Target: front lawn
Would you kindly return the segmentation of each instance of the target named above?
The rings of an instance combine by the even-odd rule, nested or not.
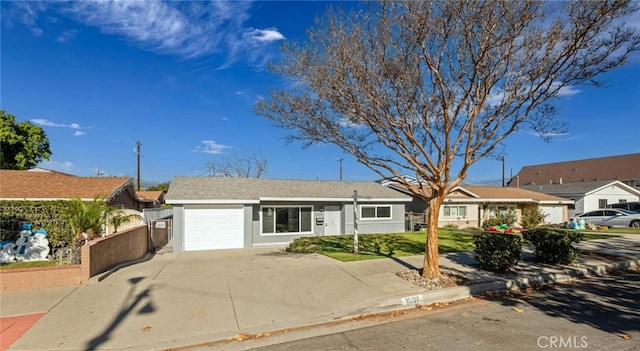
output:
[[[424,255],[426,236],[425,231],[391,234],[373,234],[359,235],[358,254],[353,254],[353,235],[326,236],[298,238],[285,249],[289,252],[311,253],[315,252],[344,262],[416,255]],[[439,253],[472,251],[476,248],[473,243],[473,235],[481,232],[478,230],[440,228],[438,232],[438,241]],[[583,240],[589,240],[616,237],[613,235],[601,235],[594,233],[584,233]]]
[[[317,252],[341,261],[352,261],[424,254],[426,235],[425,231],[392,234],[375,234],[359,235],[358,255],[353,254],[353,235],[349,235],[297,238],[286,250],[290,252]],[[438,243],[440,253],[466,251],[474,250],[473,239],[473,231],[458,229],[439,228]]]

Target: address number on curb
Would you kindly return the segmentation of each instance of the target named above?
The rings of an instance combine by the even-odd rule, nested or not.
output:
[[[403,305],[408,306],[406,305],[411,305],[422,304],[423,300],[423,299],[422,295],[416,295],[412,296],[409,296],[401,298],[401,301]]]

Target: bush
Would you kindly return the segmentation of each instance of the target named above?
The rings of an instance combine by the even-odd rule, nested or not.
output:
[[[285,250],[286,252],[307,253],[316,253],[321,250],[321,246],[314,243],[312,238],[304,237],[299,237],[294,240]]]
[[[539,206],[528,206],[522,209],[521,227],[529,229],[537,227],[544,222],[546,215]]]
[[[481,268],[489,271],[498,272],[504,272],[517,265],[521,257],[522,247],[522,236],[517,234],[509,234],[484,232],[473,237],[475,247],[474,251],[476,260],[480,263]]]
[[[501,219],[497,218],[498,217],[494,217],[486,220],[482,223],[482,227],[484,228],[491,227],[495,227],[501,225],[502,223]]]
[[[2,200],[0,203],[0,241],[16,241],[19,237],[19,233],[23,223],[32,223],[32,229],[36,230],[40,228],[44,228],[48,234],[47,238],[52,248],[64,247],[71,243],[73,238],[71,227],[68,220],[63,214],[67,207],[68,202],[63,200],[49,201],[9,200]]]
[[[495,217],[490,218],[484,221],[482,225],[484,228],[489,227],[493,227],[505,224],[509,227],[513,227],[517,221],[517,215],[515,211],[509,210],[509,211],[497,213]]]
[[[571,244],[581,242],[582,237],[582,233],[566,229],[544,227],[525,231],[523,235],[526,240],[535,246],[535,250],[536,260],[543,263],[552,264],[568,264],[574,262],[577,257],[577,251]]]

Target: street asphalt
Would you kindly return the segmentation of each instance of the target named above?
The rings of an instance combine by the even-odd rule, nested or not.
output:
[[[94,276],[87,285],[3,292],[0,303],[1,318],[39,314],[34,324],[9,346],[8,350],[155,350],[196,348],[214,344],[223,345],[222,349],[244,349],[243,342],[261,337],[263,346],[272,334],[340,322],[369,314],[403,310],[445,301],[458,300],[493,292],[524,288],[532,285],[551,284],[640,266],[640,235],[626,235],[622,237],[582,242],[576,245],[583,253],[572,266],[550,266],[532,262],[530,252],[526,253],[513,274],[499,275],[478,270],[472,253],[441,254],[440,259],[441,271],[465,277],[466,284],[442,289],[427,290],[393,274],[408,269],[421,267],[423,256],[418,256],[351,262],[340,262],[318,254],[290,254],[279,248],[268,248],[174,253],[161,251],[148,261],[124,267],[108,275]]]

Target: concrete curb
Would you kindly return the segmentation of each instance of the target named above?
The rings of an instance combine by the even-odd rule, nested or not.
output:
[[[543,273],[533,276],[510,278],[500,278],[496,280],[436,290],[432,290],[416,294],[398,294],[367,302],[341,313],[342,318],[351,318],[358,315],[415,308],[416,305],[428,305],[441,302],[449,302],[494,293],[501,293],[510,291],[555,284],[589,277],[606,275],[612,272],[630,270],[640,267],[640,259],[584,266],[563,266],[564,273]]]

